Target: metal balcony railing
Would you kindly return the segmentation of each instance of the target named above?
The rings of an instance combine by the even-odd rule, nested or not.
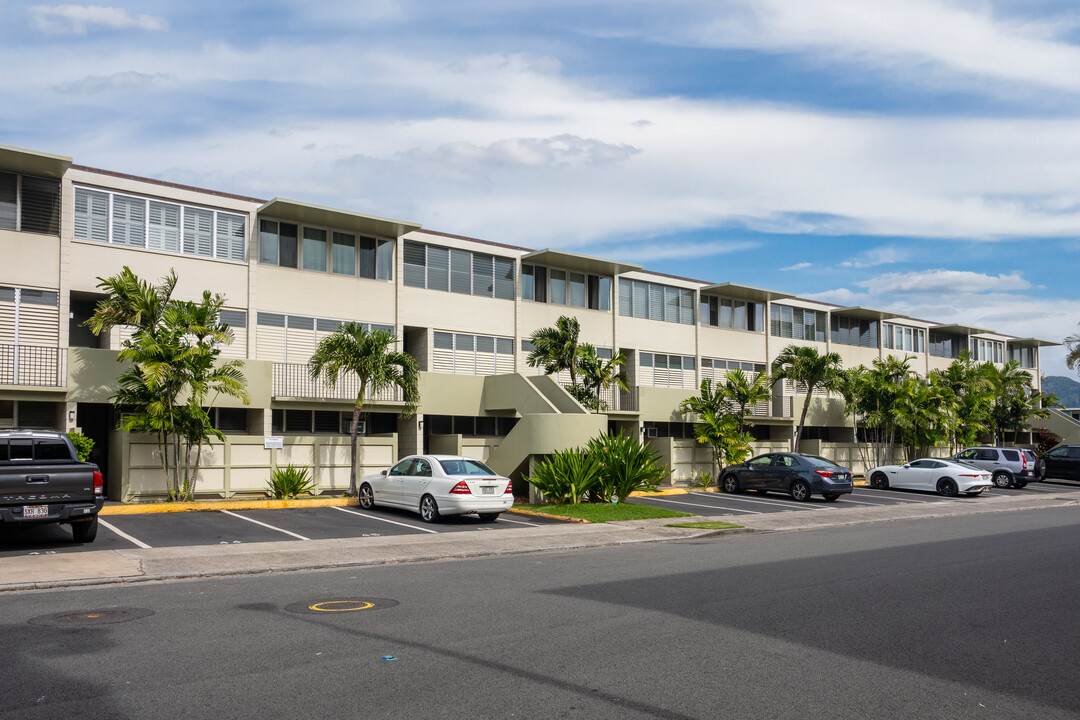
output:
[[[290,397],[299,398],[355,401],[359,388],[359,380],[355,374],[343,373],[332,389],[321,376],[316,380],[311,379],[307,365],[295,363],[273,363],[273,396],[278,397]],[[403,394],[400,388],[395,387],[374,393],[369,389],[364,403],[395,402],[403,402]]]
[[[61,387],[65,385],[66,375],[66,353],[59,347],[24,345],[0,344],[0,385],[32,386],[41,387]]]
[[[598,398],[601,402],[600,412],[636,412],[638,408],[638,389],[635,385],[628,391],[623,391],[613,387],[601,389],[598,394]],[[571,388],[570,382],[563,382],[559,383],[565,388]]]

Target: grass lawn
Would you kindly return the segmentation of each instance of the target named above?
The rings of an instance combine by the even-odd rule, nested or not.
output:
[[[514,505],[518,507],[546,514],[582,519],[591,523],[654,518],[667,518],[691,516],[690,513],[674,511],[642,504],[622,503],[617,504],[599,503],[584,503],[580,504],[552,505]]]
[[[723,529],[740,528],[744,526],[721,521],[701,521],[699,522],[677,523],[666,524],[666,527],[693,528],[696,529]]]

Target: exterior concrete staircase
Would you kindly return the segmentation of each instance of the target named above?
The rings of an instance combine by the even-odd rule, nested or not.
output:
[[[1033,425],[1045,428],[1055,435],[1061,438],[1063,444],[1080,444],[1080,422],[1058,409],[1050,409],[1050,417],[1034,420]]]

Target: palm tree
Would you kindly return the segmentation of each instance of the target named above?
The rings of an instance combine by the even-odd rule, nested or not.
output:
[[[1080,370],[1080,331],[1077,334],[1069,336],[1064,339],[1064,343],[1068,352],[1065,359],[1066,365],[1071,369],[1075,369]]]
[[[350,373],[355,374],[359,380],[359,386],[353,410],[353,419],[350,432],[351,452],[350,481],[348,495],[357,495],[356,473],[357,447],[357,434],[362,408],[368,393],[398,387],[403,391],[404,406],[400,416],[407,418],[414,414],[419,402],[419,368],[414,358],[406,353],[390,349],[396,341],[394,334],[383,329],[365,330],[360,323],[348,322],[321,341],[308,363],[309,375],[314,380],[321,375],[332,389],[340,378]]]
[[[712,378],[702,378],[699,394],[686,399],[679,405],[679,412],[683,414],[694,414],[700,417],[710,412],[717,416],[725,414],[727,410],[727,397],[722,385],[713,383]]]
[[[533,348],[525,360],[530,367],[542,366],[547,374],[553,374],[565,370],[569,371],[572,386],[577,386],[578,340],[580,329],[579,321],[575,317],[559,316],[555,326],[538,329],[531,335],[530,340]]]
[[[802,387],[807,391],[796,432],[794,450],[798,450],[813,392],[817,390],[838,391],[841,385],[842,369],[842,360],[837,353],[832,352],[822,355],[814,347],[791,344],[784,348],[772,363],[772,375],[774,380],[790,380],[797,388]]]
[[[999,440],[1004,441],[1004,432],[1008,430],[1021,431],[1029,425],[1032,419],[1049,417],[1049,407],[1061,407],[1055,394],[1046,394],[1032,389],[1032,376],[1020,368],[1018,361],[1009,361],[1000,369],[991,363],[985,363],[981,366],[991,388],[990,427],[995,445]]]
[[[98,278],[97,287],[105,291],[107,297],[98,303],[94,313],[85,324],[96,335],[118,325],[128,325],[144,330],[151,330],[158,326],[170,304],[172,295],[178,280],[173,269],[155,286],[139,278],[128,266],[124,266],[121,272],[108,278]]]
[[[766,402],[771,399],[770,378],[765,372],[758,373],[752,382],[741,369],[732,369],[726,374],[722,388],[723,393],[735,407],[737,411],[736,416],[739,433],[743,433],[749,424],[746,420],[750,413],[750,409],[762,402]]]
[[[629,383],[627,374],[623,368],[626,362],[624,353],[616,353],[609,359],[600,358],[592,345],[588,343],[581,343],[577,349],[577,363],[582,375],[582,385],[591,400],[595,401],[596,410],[607,410],[606,403],[599,398],[601,391],[613,386],[617,389],[623,391],[629,391]]]

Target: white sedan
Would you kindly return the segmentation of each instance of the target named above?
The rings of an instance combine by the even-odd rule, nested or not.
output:
[[[922,458],[903,465],[888,465],[874,468],[867,473],[871,487],[878,489],[892,488],[935,491],[944,496],[956,496],[961,492],[971,496],[976,496],[993,486],[990,473],[978,467],[961,462],[931,458]]]
[[[425,522],[436,522],[444,515],[476,513],[483,522],[495,521],[500,513],[510,509],[513,504],[512,482],[507,478],[499,475],[479,460],[461,456],[431,455],[415,455],[404,458],[390,468],[377,474],[364,477],[358,490],[360,507],[370,509],[376,504],[398,507],[417,512]]]

